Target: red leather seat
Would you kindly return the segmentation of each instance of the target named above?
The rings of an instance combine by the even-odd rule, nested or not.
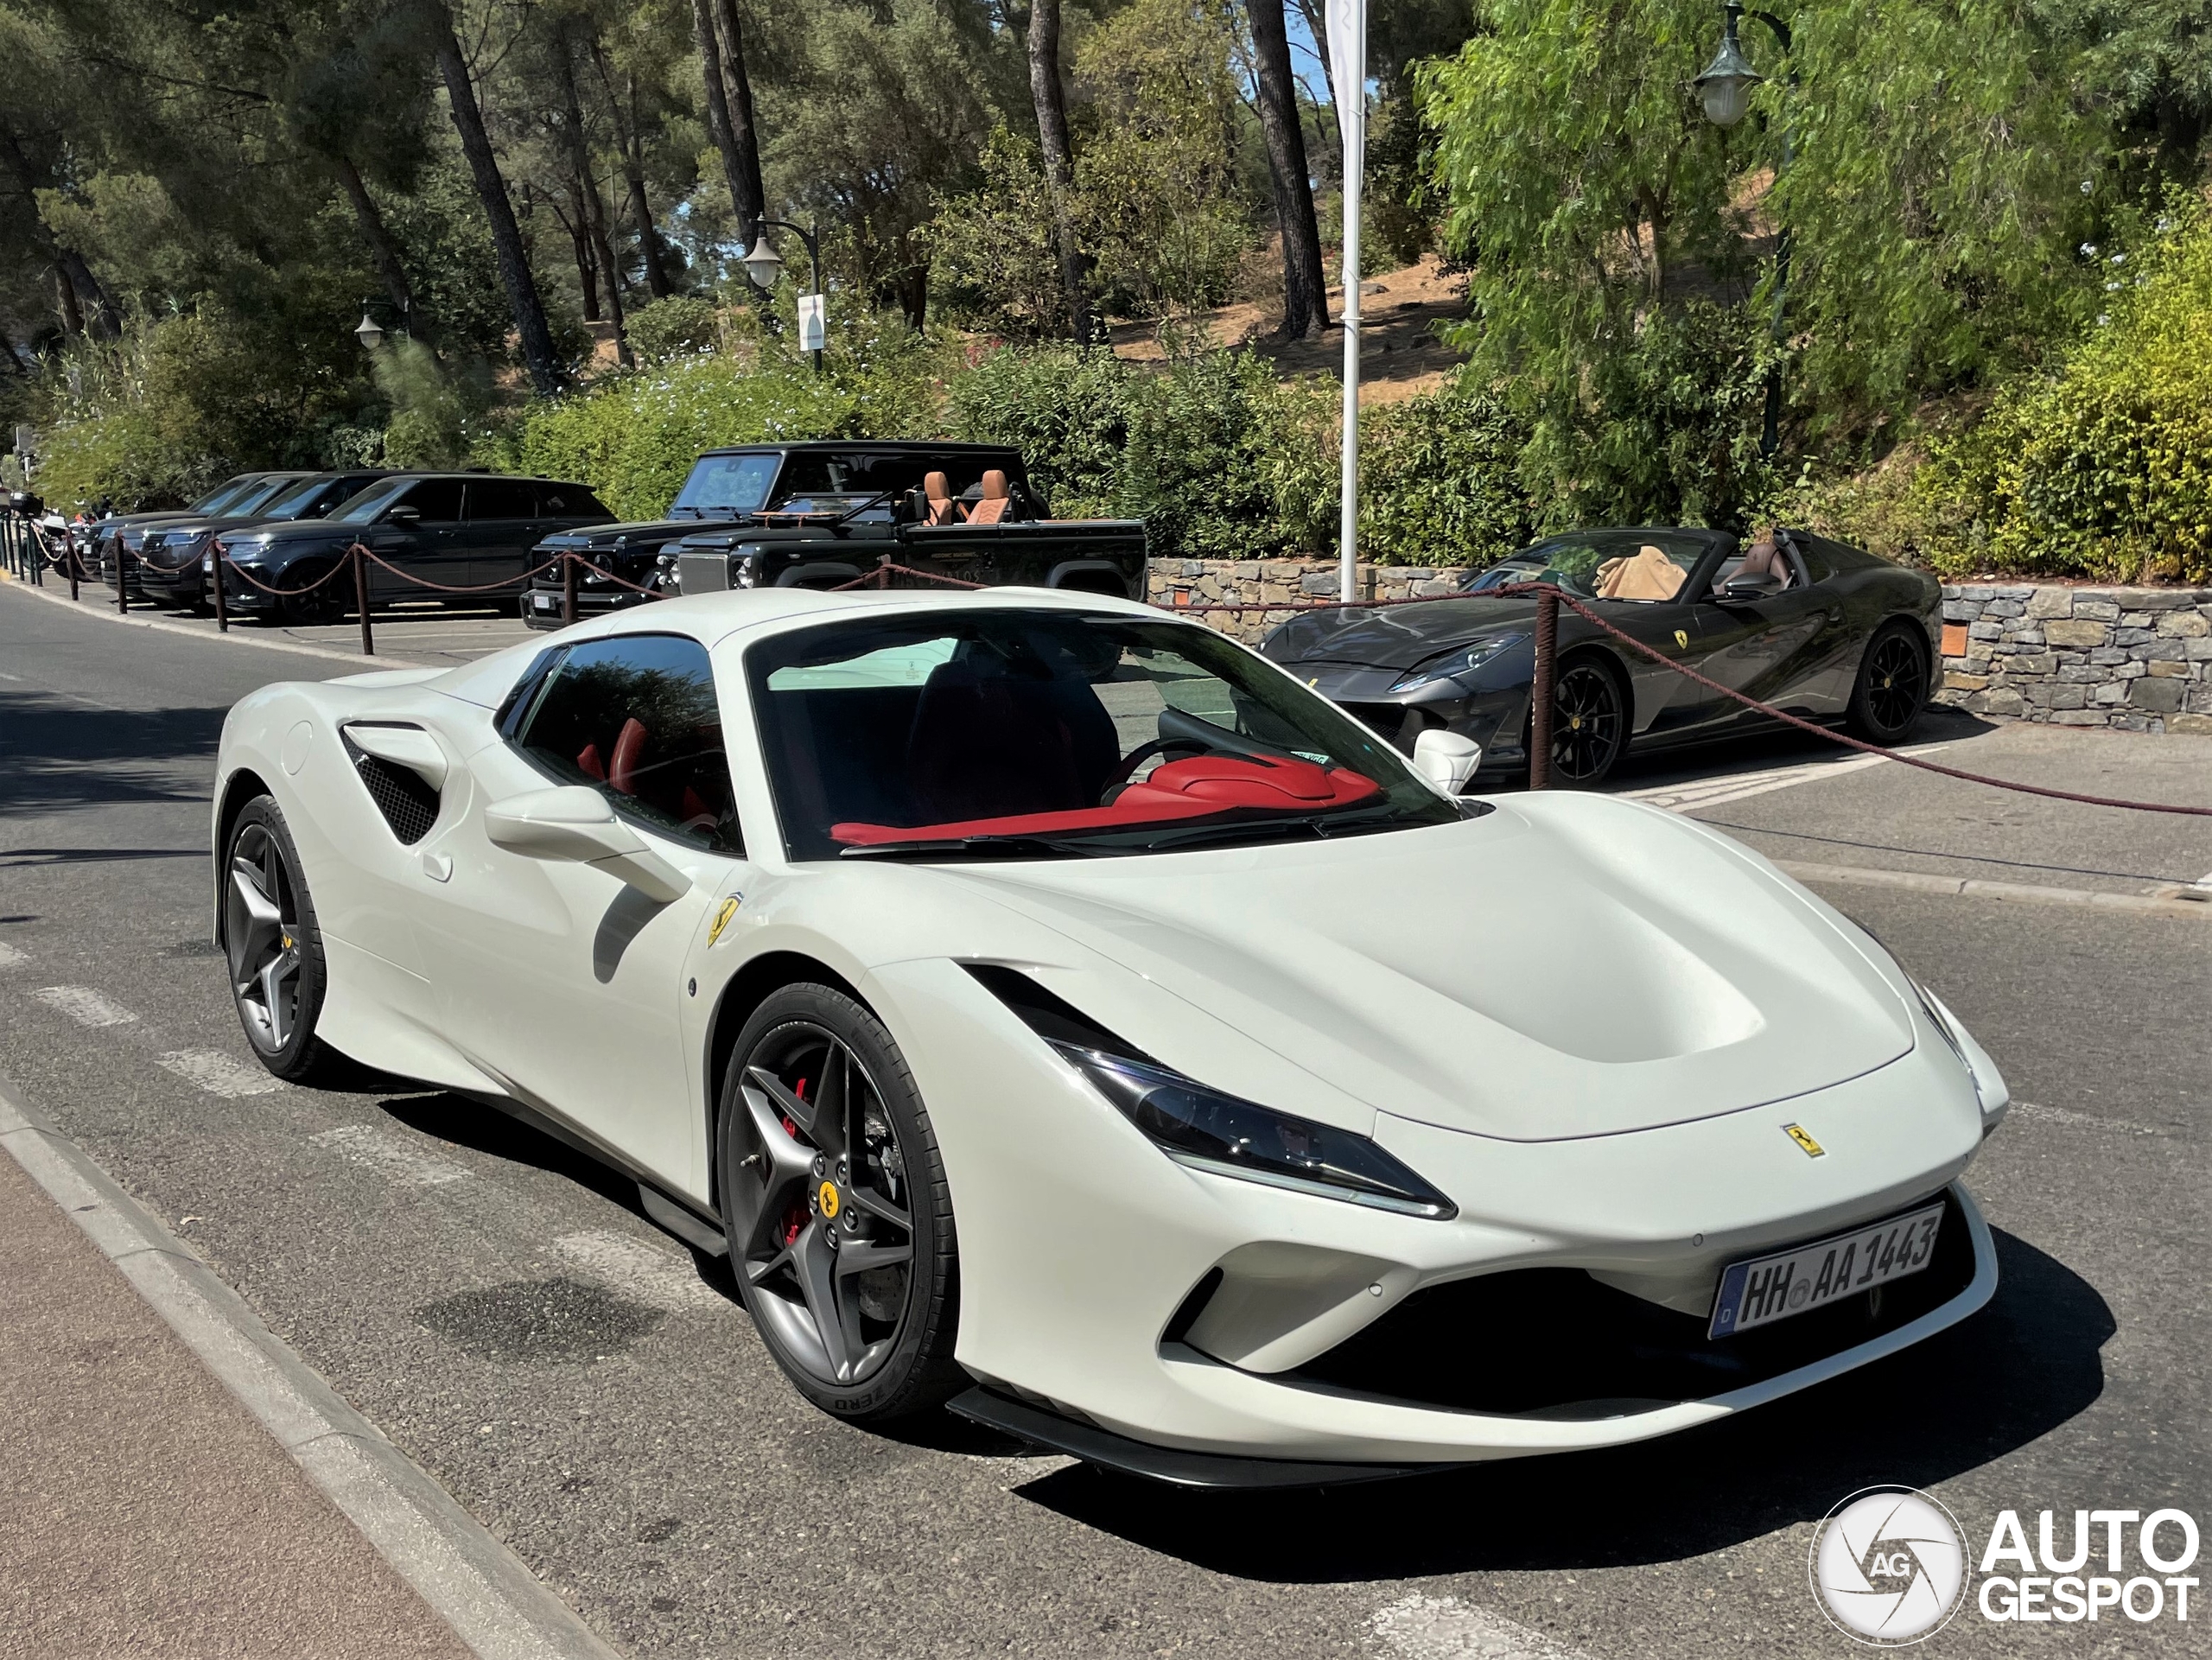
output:
[[[599,781],[605,781],[607,776],[605,764],[596,743],[589,743],[576,757],[576,766],[587,776]]]
[[[610,787],[619,793],[633,797],[639,794],[638,778],[649,738],[648,731],[640,721],[633,717],[627,720],[618,736],[606,777]]]

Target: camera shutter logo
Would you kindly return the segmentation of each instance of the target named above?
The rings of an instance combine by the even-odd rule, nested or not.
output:
[[[1856,1639],[1873,1646],[1900,1647],[1919,1643],[1947,1624],[1965,1600],[1969,1570],[1963,1535],[1948,1511],[1929,1495],[1905,1487],[1878,1487],[1855,1492],[1830,1511],[1815,1533],[1808,1565],[1815,1600],[1834,1625]]]

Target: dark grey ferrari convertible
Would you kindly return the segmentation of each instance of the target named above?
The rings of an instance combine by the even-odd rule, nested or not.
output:
[[[1784,531],[1768,550],[1722,531],[1668,526],[1575,531],[1536,544],[1465,579],[1464,597],[1386,607],[1330,609],[1293,618],[1265,639],[1260,649],[1410,754],[1421,731],[1444,728],[1482,745],[1482,774],[1527,768],[1535,608],[1533,597],[1485,597],[1485,591],[1522,582],[1547,582],[1591,603],[1619,628],[1712,679],[1796,716],[1843,722],[1868,741],[1891,745],[1909,732],[1931,691],[1940,630],[1940,586],[1934,577],[1804,531]],[[1720,738],[1777,724],[1625,647],[1564,607],[1560,607],[1553,745],[1554,779],[1586,786],[1602,781],[1624,754]]]

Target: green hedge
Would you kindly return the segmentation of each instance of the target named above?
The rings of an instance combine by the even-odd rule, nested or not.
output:
[[[2138,259],[2105,251],[2109,309],[2054,372],[2003,389],[1979,424],[1934,445],[1929,465],[1915,482],[1927,560],[1946,573],[1986,570],[2075,576],[2104,581],[2173,580],[2212,582],[2212,217],[2196,207],[2176,213],[2161,239]]]

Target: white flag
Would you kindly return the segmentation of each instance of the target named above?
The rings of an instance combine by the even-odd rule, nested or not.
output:
[[[1366,58],[1366,0],[1325,0],[1325,24],[1332,72],[1332,94],[1338,105],[1340,121],[1347,106],[1363,104],[1364,68]]]

